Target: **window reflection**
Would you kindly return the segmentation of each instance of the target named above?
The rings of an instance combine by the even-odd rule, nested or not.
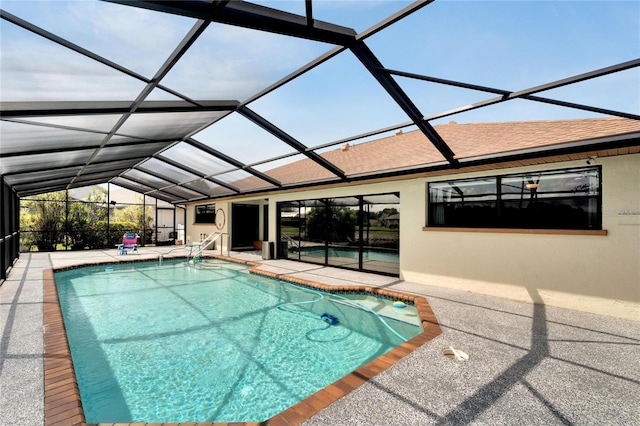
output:
[[[399,228],[400,224],[399,193],[377,195],[303,200],[279,203],[280,256],[307,262],[358,270],[378,272],[391,275],[399,275]]]
[[[529,228],[538,229],[601,229],[600,196],[600,169],[595,167],[507,175],[487,178],[428,183],[429,200],[428,219],[429,226]]]

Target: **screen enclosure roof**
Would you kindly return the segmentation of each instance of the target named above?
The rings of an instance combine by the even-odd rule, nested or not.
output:
[[[640,3],[632,2],[355,1],[290,0],[286,1],[18,1],[4,0],[1,6],[1,119],[0,174],[20,197],[109,182],[171,203],[180,203],[423,170],[457,168],[479,159],[464,154],[453,139],[449,123],[504,123],[585,119],[583,126],[598,122],[598,141],[605,144],[608,135],[622,134],[637,145],[640,119]],[[497,161],[514,148],[507,137],[499,143],[468,140],[469,152],[483,152],[482,161]],[[390,142],[383,161],[371,151],[381,138]],[[408,162],[406,157],[419,150],[429,150],[428,160]],[[568,142],[590,142],[589,129]],[[351,148],[349,163],[341,163],[336,154]],[[534,156],[541,148],[535,144],[524,150]],[[391,136],[409,135],[396,145]],[[600,118],[609,120],[604,134]],[[303,165],[305,173],[283,173],[297,170]]]

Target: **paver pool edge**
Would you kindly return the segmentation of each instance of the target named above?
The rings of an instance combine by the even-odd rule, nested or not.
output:
[[[249,426],[261,424],[266,425],[294,425],[299,424],[329,405],[336,401],[432,339],[441,334],[439,323],[427,301],[424,297],[363,285],[342,286],[325,284],[290,276],[260,270],[260,264],[223,256],[214,257],[250,266],[250,272],[329,292],[361,292],[411,302],[417,309],[424,331],[374,360],[362,366],[338,380],[262,423],[233,423]],[[68,343],[52,269],[43,271],[43,284],[44,306],[43,312],[44,332],[44,360],[45,426],[54,426],[85,425],[85,419]],[[180,423],[180,425],[196,426],[196,423]],[[119,423],[118,426],[133,425],[136,423]],[[223,425],[227,423],[207,423],[211,425]],[[69,269],[69,267],[56,269],[57,270]],[[198,425],[206,425],[200,421]]]

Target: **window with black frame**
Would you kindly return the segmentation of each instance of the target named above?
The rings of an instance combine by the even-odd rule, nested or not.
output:
[[[195,223],[200,224],[215,224],[216,214],[215,204],[206,204],[202,205],[195,205]]]
[[[469,179],[460,179],[428,183],[428,227],[512,228],[535,229],[577,229],[592,230],[601,229],[602,224],[601,201],[601,171],[598,167],[590,167],[525,173]]]

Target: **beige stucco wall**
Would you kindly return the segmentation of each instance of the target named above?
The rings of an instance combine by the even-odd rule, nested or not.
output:
[[[186,220],[186,244],[201,242],[203,236],[205,237],[214,232],[219,232],[228,234],[230,229],[229,224],[230,219],[229,208],[229,203],[227,202],[215,200],[217,201],[209,201],[199,202],[187,205]],[[213,224],[195,224],[195,206],[203,204],[215,203],[216,209],[217,210],[222,208],[225,219],[224,224],[220,230]],[[228,239],[226,236],[216,241],[216,249],[220,249],[220,244],[222,244],[222,249],[226,252],[228,249]]]
[[[231,212],[231,207],[233,203],[262,205],[266,203],[263,196],[261,197],[248,198],[229,200],[201,201],[187,206],[186,222],[187,224],[186,243],[197,242],[201,241],[202,237],[215,232],[224,234],[222,237],[217,239],[215,243],[216,251],[221,249],[225,253],[229,251],[231,242],[230,236],[233,219]],[[217,217],[216,221],[216,225],[210,224],[195,224],[195,205],[215,203]],[[264,226],[262,214],[261,213],[259,224],[259,236],[262,237],[262,231]],[[275,231],[273,231],[273,236],[269,237],[272,242],[275,238]],[[275,209],[270,217],[275,217]]]
[[[605,236],[581,235],[515,234],[468,232],[433,232],[420,230],[425,223],[424,207],[426,203],[425,182],[443,180],[438,178],[415,181],[402,190],[401,253],[402,278],[408,281],[439,285],[530,302],[541,302],[551,305],[632,319],[640,321],[640,154],[597,159],[602,166],[603,228],[609,233]],[[583,161],[532,167],[500,170],[499,174],[530,170],[553,169],[585,165]],[[495,174],[494,173],[459,174],[460,178]],[[405,208],[405,201],[412,204]]]
[[[640,154],[599,158],[597,163],[602,165],[603,225],[608,235],[561,235],[473,232],[423,231],[426,224],[426,184],[430,181],[438,181],[446,178],[416,178],[407,180],[291,192],[227,201],[216,200],[216,208],[223,208],[228,217],[223,232],[229,232],[230,214],[230,202],[263,202],[267,196],[270,210],[269,241],[276,241],[276,203],[289,200],[400,192],[400,262],[401,278],[407,281],[454,288],[518,300],[546,304],[640,321]],[[548,169],[558,169],[585,165],[582,160],[577,161],[508,169],[493,172],[456,174],[455,178],[462,178]],[[193,206],[189,206],[187,215],[188,235],[196,236],[201,232],[211,233],[211,226],[198,226],[193,223]]]

